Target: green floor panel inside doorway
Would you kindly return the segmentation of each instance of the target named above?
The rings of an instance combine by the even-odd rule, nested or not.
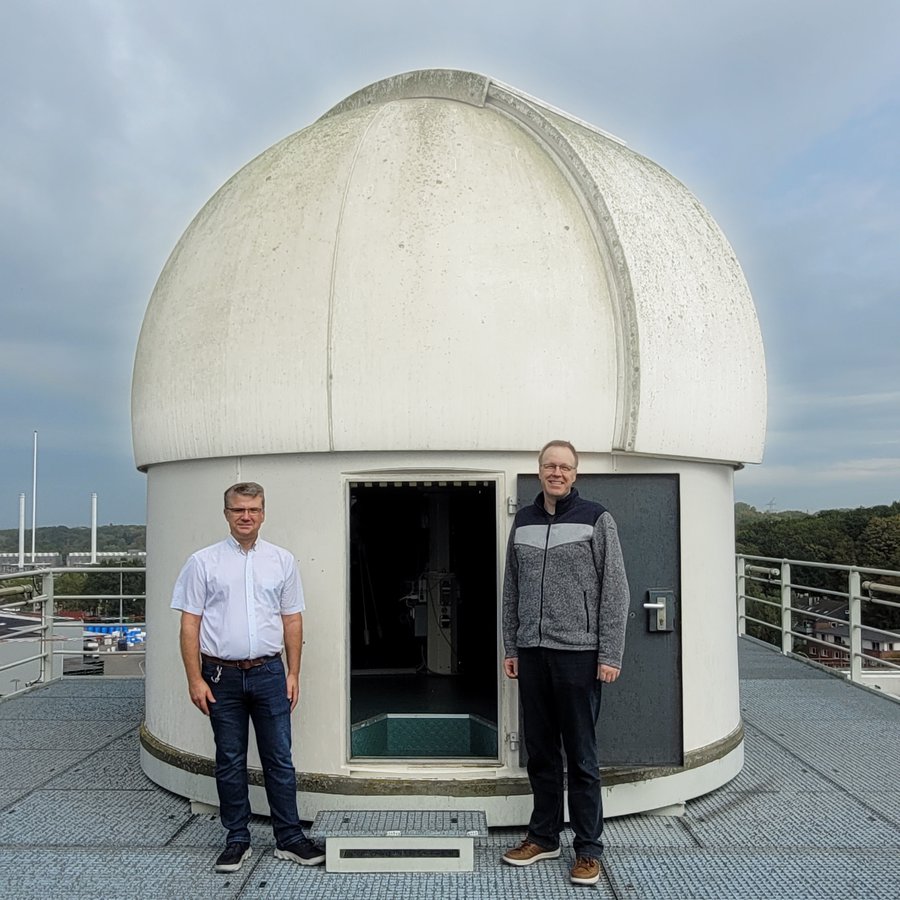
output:
[[[381,714],[352,725],[351,750],[353,757],[406,758],[495,758],[497,754],[497,725],[478,716],[467,714]]]

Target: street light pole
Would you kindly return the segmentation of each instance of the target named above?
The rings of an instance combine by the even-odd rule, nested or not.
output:
[[[33,462],[32,507],[31,552],[31,562],[33,566],[35,562],[36,518],[36,499],[37,467],[38,433],[36,429],[33,434]]]

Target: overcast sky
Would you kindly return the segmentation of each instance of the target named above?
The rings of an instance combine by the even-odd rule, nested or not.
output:
[[[91,492],[98,492],[101,524],[144,522],[145,480],[134,468],[130,432],[130,381],[134,351],[146,304],[165,259],[198,209],[245,162],[367,83],[407,70],[438,67],[468,69],[492,76],[613,133],[684,181],[722,226],[745,270],[760,318],[768,365],[769,417],[765,462],[737,474],[735,497],[762,508],[807,510],[888,503],[900,497],[900,3],[894,0],[586,0],[429,3],[422,0],[323,3],[208,0],[2,0],[0,21],[0,528],[17,525],[19,492],[27,492],[30,523],[32,433],[40,431],[38,524],[88,524]]]

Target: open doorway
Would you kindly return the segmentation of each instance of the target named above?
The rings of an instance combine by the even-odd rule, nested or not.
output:
[[[496,484],[492,481],[448,481],[356,482],[350,483],[350,680],[351,756],[386,758],[496,758],[498,670],[497,645],[497,583]]]

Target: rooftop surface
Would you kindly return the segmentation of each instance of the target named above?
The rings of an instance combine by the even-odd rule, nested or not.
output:
[[[273,838],[266,819],[253,820],[254,854],[237,874],[217,875],[211,869],[224,835],[216,816],[192,814],[189,802],[154,785],[140,769],[138,736],[143,704],[143,680],[135,678],[70,678],[0,701],[0,898],[338,898],[374,900],[501,898],[721,898],[895,898],[900,873],[900,705],[748,639],[739,640],[746,763],[741,775],[723,788],[688,803],[684,817],[631,816],[606,822],[605,874],[594,888],[568,884],[572,834],[565,835],[563,857],[520,869],[500,864],[500,853],[522,837],[522,829],[495,829],[476,841],[474,873],[341,875],[273,859]]]

